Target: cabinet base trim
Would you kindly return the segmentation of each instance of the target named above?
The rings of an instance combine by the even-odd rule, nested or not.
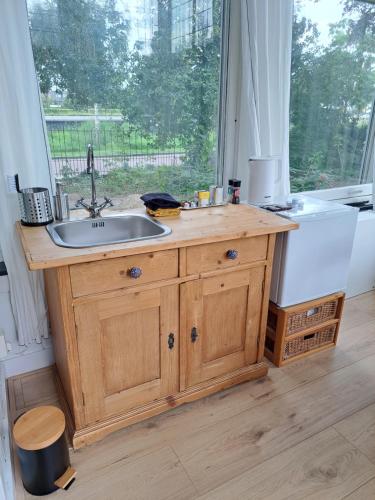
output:
[[[82,447],[93,443],[103,438],[107,435],[115,431],[144,420],[164,412],[172,408],[191,402],[232,386],[267,375],[268,367],[266,363],[260,362],[249,367],[243,368],[221,377],[203,383],[176,394],[147,404],[120,415],[117,415],[82,429],[74,431],[71,437],[74,450]]]

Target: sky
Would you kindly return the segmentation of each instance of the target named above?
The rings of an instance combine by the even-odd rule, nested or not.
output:
[[[320,34],[320,40],[322,44],[327,44],[329,40],[329,25],[335,23],[340,20],[343,10],[343,4],[341,0],[304,0],[301,2],[297,0],[297,1],[301,6],[300,11],[300,15],[310,19],[317,24]]]
[[[318,25],[318,27],[320,34],[320,40],[322,44],[328,44],[329,40],[329,25],[340,20],[343,10],[343,0],[295,0],[295,3],[300,5],[300,15],[308,18]],[[121,11],[126,11],[131,18],[135,19],[139,18],[140,14],[139,7],[145,7],[148,12],[153,2],[149,0],[117,0],[117,7]],[[31,7],[37,3],[44,1],[42,0],[27,0],[28,7]],[[138,34],[132,33],[135,38]]]

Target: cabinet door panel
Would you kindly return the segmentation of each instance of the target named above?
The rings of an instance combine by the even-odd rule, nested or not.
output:
[[[178,328],[178,286],[175,285],[142,292],[129,293],[115,299],[103,297],[94,302],[81,304],[75,307],[78,343],[83,391],[84,395],[86,423],[91,423],[177,392],[178,388]],[[174,346],[170,348],[168,341],[170,333],[174,338]]]
[[[256,362],[263,292],[264,266],[242,271],[236,271],[220,276],[193,281],[182,285],[181,294],[183,344],[184,376],[182,387],[188,387],[210,379],[236,370]],[[191,334],[194,327],[198,337],[194,340]]]
[[[202,362],[206,363],[244,349],[246,333],[246,309],[248,290],[248,286],[240,286],[242,287],[232,289],[203,296],[203,327],[204,335],[202,339]],[[238,307],[238,305],[243,305],[243,307]]]
[[[146,310],[133,312],[106,319],[102,323],[102,350],[104,363],[103,370],[106,396],[160,378],[159,323],[159,308],[151,308]]]

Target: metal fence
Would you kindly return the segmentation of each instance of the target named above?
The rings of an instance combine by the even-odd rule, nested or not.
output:
[[[88,144],[93,144],[95,153],[95,165],[98,172],[103,175],[117,168],[123,168],[171,166],[178,166],[182,164],[184,157],[184,152],[173,142],[164,147],[159,145],[156,137],[146,136],[135,129],[124,124],[120,115],[109,116],[105,115],[59,116],[47,115],[46,119],[49,142],[51,153],[51,170],[57,179],[65,175],[78,175],[86,170],[86,153]]]

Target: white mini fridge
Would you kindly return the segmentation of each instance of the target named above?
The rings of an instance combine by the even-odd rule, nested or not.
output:
[[[293,205],[291,209],[278,212],[280,216],[291,219],[299,224],[299,229],[277,235],[271,286],[270,300],[281,307],[286,307],[322,297],[346,289],[351,255],[358,214],[358,209],[337,203],[296,194],[293,198]]]

